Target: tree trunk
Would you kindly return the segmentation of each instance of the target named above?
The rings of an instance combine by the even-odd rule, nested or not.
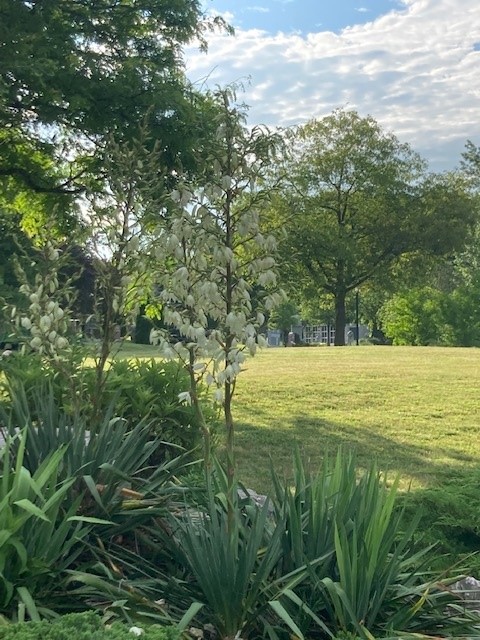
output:
[[[346,315],[345,304],[346,296],[346,292],[342,290],[343,291],[337,291],[335,298],[335,337],[334,346],[345,346],[345,337]]]

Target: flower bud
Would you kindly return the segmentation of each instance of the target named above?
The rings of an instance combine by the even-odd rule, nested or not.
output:
[[[40,337],[34,337],[30,342],[30,346],[34,349],[38,349],[41,347],[42,343],[42,341]]]
[[[39,325],[41,330],[45,332],[46,332],[50,329],[52,322],[51,317],[45,315],[40,318]]]
[[[58,336],[56,340],[55,346],[59,349],[63,349],[67,347],[68,345],[68,341],[66,338],[59,336]]]

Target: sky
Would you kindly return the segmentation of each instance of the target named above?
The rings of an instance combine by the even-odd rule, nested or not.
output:
[[[392,132],[403,142],[407,142],[428,161],[433,171],[449,170],[458,166],[467,139],[480,146],[480,0],[203,0],[203,8],[213,15],[222,15],[235,29],[234,37],[218,32],[208,34],[208,53],[201,53],[195,45],[184,51],[188,78],[199,87],[212,88],[238,82],[246,88],[240,99],[249,105],[249,123],[282,126],[302,124],[312,118],[322,118],[337,108],[355,109],[362,116],[372,115],[386,131]]]

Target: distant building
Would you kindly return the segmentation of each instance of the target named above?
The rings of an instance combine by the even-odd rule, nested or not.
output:
[[[333,345],[335,340],[335,329],[334,325],[320,324],[322,325],[297,325],[292,327],[292,331],[299,336],[299,342],[305,344],[318,344]],[[345,344],[352,344],[356,343],[356,325],[351,323],[346,325],[345,330]],[[365,325],[359,325],[359,341],[368,337],[370,332],[369,327]]]
[[[270,330],[270,328],[267,332],[267,338],[268,346],[271,347],[276,347],[283,346],[282,334],[282,330]]]

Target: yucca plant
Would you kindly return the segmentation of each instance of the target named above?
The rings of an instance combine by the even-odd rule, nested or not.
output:
[[[460,635],[472,627],[473,616],[462,614],[455,604],[455,598],[448,590],[448,581],[440,581],[426,571],[429,548],[415,549],[414,534],[418,521],[404,523],[404,512],[397,507],[398,479],[390,486],[374,465],[359,474],[354,455],[340,450],[334,460],[326,458],[322,469],[314,474],[309,471],[297,452],[293,486],[284,485],[275,474],[276,512],[284,514],[286,522],[283,561],[289,570],[323,557],[315,566],[309,564],[308,576],[297,588],[293,597],[287,593],[283,601],[290,614],[309,637],[325,637],[325,628],[337,634],[347,634],[367,639],[374,635],[386,636],[400,634],[433,632],[442,635],[444,631]]]
[[[261,508],[240,497],[241,493],[234,492],[233,504],[229,510],[226,502],[232,498],[224,471],[218,461],[214,461],[215,472],[208,477],[206,484],[206,499],[194,507],[185,507],[169,517],[163,529],[157,527],[148,530],[152,546],[160,553],[166,547],[169,558],[174,562],[173,571],[177,578],[166,588],[165,581],[158,580],[159,595],[165,599],[168,606],[190,605],[179,625],[184,627],[193,620],[199,625],[206,623],[213,625],[220,640],[258,638],[267,632],[272,639],[280,637],[288,630],[302,639],[301,632],[279,600],[280,594],[297,584],[305,572],[305,567],[286,576],[277,576],[276,571],[282,552],[281,541],[284,529],[284,520],[275,522],[271,513],[271,505],[267,502]]]
[[[275,495],[275,512],[284,514],[286,521],[285,534],[282,541],[283,547],[282,562],[284,571],[289,571],[318,559],[322,555],[325,562],[317,564],[316,571],[318,575],[330,575],[334,569],[335,562],[334,553],[334,535],[336,522],[350,522],[356,515],[357,473],[354,456],[344,455],[340,450],[333,460],[326,457],[322,466],[314,474],[304,463],[297,448],[294,455],[294,474],[291,482],[282,479],[272,470],[272,477]]]
[[[92,552],[97,558],[97,562],[88,566],[86,571],[81,566],[68,572],[68,582],[71,587],[71,595],[101,609],[105,620],[121,619],[133,624],[153,623],[174,624],[180,620],[191,603],[185,589],[181,587],[181,581],[156,563],[143,556],[138,547],[131,549],[121,544],[112,544],[107,548],[92,548]],[[148,546],[142,547],[147,552]],[[168,603],[165,597],[168,593]]]
[[[20,381],[11,380],[8,387],[11,399],[8,411],[0,406],[0,422],[3,432],[12,435],[20,428],[27,430],[27,445],[23,454],[23,463],[33,473],[49,455],[51,451],[62,445],[66,445],[59,472],[61,478],[74,478],[70,491],[73,500],[77,495],[84,495],[82,510],[90,515],[111,515],[123,501],[123,489],[136,491],[155,470],[148,468],[148,461],[159,444],[158,440],[151,439],[148,423],[144,421],[130,427],[125,420],[113,415],[113,403],[108,407],[99,424],[91,425],[87,416],[80,412],[67,413],[59,406],[50,382],[29,390],[29,395]]]
[[[408,525],[404,522],[403,511],[395,508],[398,488],[398,479],[387,489],[385,481],[380,478],[374,464],[358,483],[357,517],[347,523],[337,523],[335,529],[335,553],[337,578],[324,577],[318,583],[324,593],[328,611],[336,626],[368,640],[372,635],[393,636],[417,633],[454,636],[470,635],[480,622],[480,618],[462,611],[455,596],[447,586],[459,576],[443,580],[429,570],[429,554],[431,547],[416,549],[414,541],[418,520],[414,520]]]
[[[91,519],[91,533],[84,542],[82,556],[71,568],[69,583],[79,601],[89,598],[103,603],[104,607],[120,600],[118,586],[119,577],[132,593],[138,588],[132,583],[140,578],[141,572],[131,572],[128,555],[130,549],[139,547],[139,535],[143,526],[150,525],[154,519],[165,515],[182,497],[184,491],[177,477],[194,464],[190,455],[177,447],[172,447],[178,454],[163,461],[152,469],[147,463],[158,442],[151,439],[148,424],[142,423],[129,428],[125,420],[112,417],[113,406],[94,430],[89,428],[88,418],[82,413],[67,414],[58,407],[56,396],[48,383],[36,389],[31,388],[28,395],[20,383],[11,385],[11,408],[9,412],[0,409],[0,418],[5,433],[15,434],[21,424],[27,436],[26,445],[16,440],[10,444],[10,454],[14,459],[21,455],[23,465],[32,476],[49,457],[52,450],[63,444],[62,455],[57,471],[59,481],[67,480],[65,500],[66,510],[75,502],[78,513]],[[112,561],[112,553],[116,554],[119,560]],[[140,566],[144,559],[139,558],[136,564]],[[146,596],[137,596],[139,601]]]

